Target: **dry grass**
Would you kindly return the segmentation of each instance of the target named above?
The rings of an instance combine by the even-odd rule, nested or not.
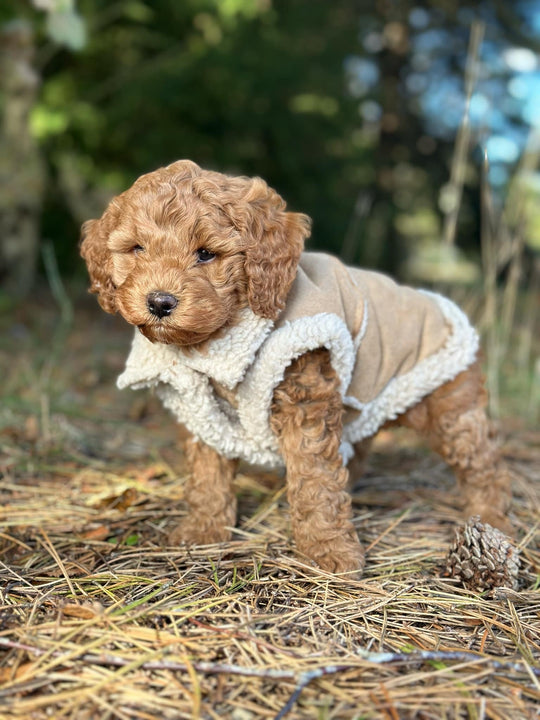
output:
[[[114,378],[121,366],[128,341],[126,330],[105,315],[78,310],[75,330],[64,341],[44,346],[54,327],[54,314],[44,311],[39,318],[5,321],[0,356],[4,401],[0,415],[0,622],[0,718],[233,718],[390,718],[537,718],[540,706],[540,611],[539,574],[540,435],[514,421],[505,423],[505,454],[518,476],[513,512],[522,554],[520,590],[479,595],[459,587],[441,571],[457,517],[450,474],[436,458],[413,446],[408,435],[382,436],[366,475],[354,492],[357,529],[368,550],[366,572],[361,582],[318,573],[294,556],[288,532],[287,508],[279,478],[246,470],[237,480],[241,522],[231,544],[187,550],[165,546],[166,533],[182,515],[183,459],[176,442],[177,430],[153,399],[114,391]]]

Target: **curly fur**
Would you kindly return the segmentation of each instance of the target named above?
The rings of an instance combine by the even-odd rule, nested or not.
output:
[[[187,354],[194,347],[200,349],[238,322],[239,314],[246,307],[258,316],[272,320],[279,316],[293,281],[305,238],[310,234],[309,217],[286,211],[285,201],[260,178],[231,177],[203,170],[191,161],[180,161],[138,179],[130,189],[112,200],[101,219],[84,223],[81,250],[92,280],[91,289],[106,312],[118,312],[152,341],[179,346]],[[340,457],[343,408],[338,379],[325,348],[306,353],[292,362],[274,393],[270,423],[286,465],[292,530],[298,552],[326,570],[359,572],[363,566],[363,552],[352,522],[351,501],[346,488],[349,474]],[[456,472],[467,515],[479,514],[483,520],[506,529],[510,477],[489,434],[481,372],[477,363],[451,381],[444,384],[392,422],[410,427],[422,434]],[[218,542],[229,538],[236,519],[236,503],[232,487],[237,461],[224,458],[200,440],[190,441],[187,454],[192,471],[184,493],[189,513],[183,524],[171,533],[171,542]],[[178,310],[158,318],[149,308],[149,297],[156,292],[166,292],[178,301]],[[234,406],[234,392],[216,385],[215,392]],[[367,437],[357,449],[364,455],[370,442]],[[209,261],[201,262],[201,249],[213,255]]]
[[[238,310],[249,305],[256,314],[272,320],[278,316],[293,280],[305,237],[309,235],[310,220],[304,214],[285,212],[285,202],[260,178],[235,178],[202,170],[191,161],[180,161],[158,171],[140,177],[130,189],[113,199],[100,220],[90,220],[83,225],[81,252],[86,261],[92,282],[91,291],[96,293],[103,309],[111,313],[118,312],[151,340],[187,347],[196,346],[213,338],[234,322]],[[153,317],[146,306],[148,293],[164,290],[178,298],[183,312],[160,319]],[[198,265],[194,255],[200,247],[219,255],[219,262]]]
[[[186,456],[191,469],[191,473],[184,490],[184,498],[190,509],[190,513],[183,523],[170,533],[169,540],[173,545],[185,541],[198,544],[223,542],[230,539],[236,519],[236,499],[232,489],[232,485],[238,462],[224,458],[206,444],[192,439],[186,442]]]
[[[463,509],[466,517],[479,515],[483,521],[510,533],[511,529],[506,515],[511,500],[509,471],[501,460],[496,444],[491,436],[489,423],[485,411],[487,396],[484,385],[479,360],[453,380],[443,385],[402,416],[397,422],[413,429],[426,437],[429,444],[454,470],[461,490]]]
[[[288,498],[290,505],[292,530],[298,551],[327,570],[337,572],[362,569],[364,555],[352,522],[351,500],[347,491],[348,471],[343,465],[340,450],[342,427],[342,401],[339,389],[339,380],[330,362],[328,350],[317,350],[304,355],[291,364],[283,381],[274,392],[271,425],[278,439],[286,463]]]

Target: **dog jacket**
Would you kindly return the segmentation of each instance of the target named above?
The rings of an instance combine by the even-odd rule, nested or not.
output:
[[[463,313],[454,303],[437,294],[400,286],[383,274],[348,267],[335,258],[326,254],[305,252],[301,256],[297,273],[284,310],[275,322],[256,315],[248,308],[242,310],[238,322],[200,352],[192,349],[186,354],[177,346],[150,342],[137,330],[125,369],[118,379],[118,388],[153,387],[163,403],[192,434],[228,458],[240,458],[255,464],[284,466],[278,444],[269,423],[273,393],[292,361],[310,350],[326,348],[340,380],[345,413],[341,451],[345,463],[353,454],[352,444],[372,435],[387,421],[395,418],[445,382],[451,380],[474,361],[478,350],[478,336]],[[215,392],[214,383],[234,392],[235,407]]]

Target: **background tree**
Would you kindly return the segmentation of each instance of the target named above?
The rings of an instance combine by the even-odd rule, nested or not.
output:
[[[76,243],[80,221],[100,213],[108,196],[122,189],[139,174],[183,156],[225,172],[263,175],[294,207],[314,217],[313,248],[327,248],[354,262],[388,269],[426,281],[434,277],[472,282],[478,274],[467,256],[478,254],[480,231],[479,190],[482,146],[489,147],[491,184],[501,197],[523,152],[540,86],[536,48],[540,30],[534,22],[536,2],[518,0],[511,6],[490,0],[481,2],[356,0],[165,0],[79,0],[34,0],[34,4],[9,1],[0,9],[0,20],[23,19],[35,30],[37,52],[34,70],[43,80],[38,96],[34,86],[27,136],[34,139],[46,164],[48,178],[42,212],[34,201],[34,217],[41,217],[40,236],[52,239],[63,272],[82,271]],[[462,165],[463,183],[457,229],[451,251],[441,253],[444,217],[450,212],[453,197],[448,185],[457,130],[462,125],[466,104],[465,75],[472,22],[481,22],[484,29],[469,106],[470,132]],[[536,165],[530,167],[527,195],[535,194]],[[7,191],[3,193],[4,208],[12,206]],[[38,169],[29,172],[38,187]],[[7,94],[4,88],[3,114],[6,118]]]
[[[34,40],[31,24],[22,20],[14,20],[0,28],[0,94],[2,98],[2,115],[0,129],[0,278],[6,290],[17,297],[29,291],[34,281],[39,239],[42,199],[44,185],[43,166],[39,149],[30,131],[29,114],[36,102],[40,79],[33,66]]]

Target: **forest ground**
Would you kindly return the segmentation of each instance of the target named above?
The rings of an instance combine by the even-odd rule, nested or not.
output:
[[[148,393],[119,392],[114,385],[129,347],[131,330],[118,319],[100,312],[93,298],[78,298],[72,323],[63,327],[46,291],[21,308],[3,311],[0,321],[1,408],[0,419],[0,718],[230,718],[240,720],[259,718],[419,718],[536,718],[540,711],[540,602],[539,581],[540,433],[515,414],[499,420],[503,455],[516,475],[512,513],[521,560],[519,588],[477,593],[444,575],[445,558],[460,520],[451,472],[406,432],[380,434],[364,477],[353,485],[355,524],[368,553],[365,574],[360,581],[320,573],[293,554],[282,478],[243,466],[236,481],[240,519],[233,540],[225,545],[186,549],[166,546],[167,533],[185,513],[182,501],[185,468],[178,426]]]

